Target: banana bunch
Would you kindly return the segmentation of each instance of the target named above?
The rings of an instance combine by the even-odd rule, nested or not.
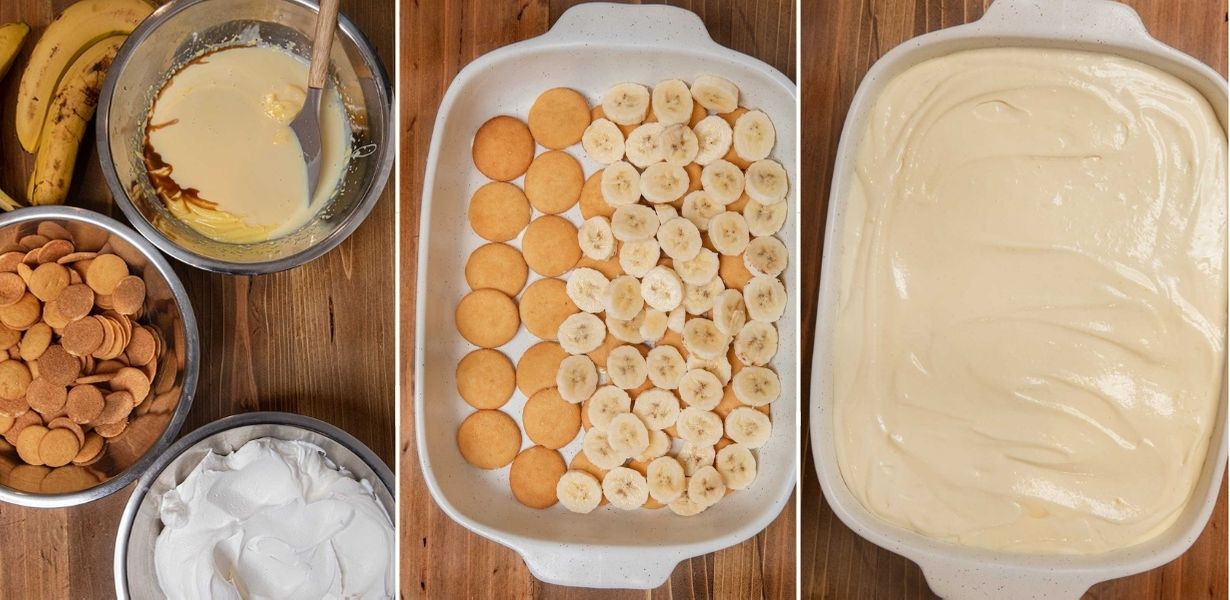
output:
[[[24,22],[0,24],[0,80],[4,77],[20,50],[23,42],[30,29]],[[0,210],[9,211],[22,206],[2,190],[0,190]]]

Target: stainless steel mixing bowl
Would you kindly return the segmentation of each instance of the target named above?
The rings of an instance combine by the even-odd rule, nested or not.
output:
[[[156,399],[145,402],[132,413],[128,427],[122,435],[109,441],[103,459],[86,468],[70,465],[56,469],[24,465],[7,443],[0,452],[0,501],[41,508],[72,506],[98,499],[125,487],[143,473],[175,438],[190,408],[197,381],[199,361],[199,336],[192,306],[180,281],[165,259],[147,240],[115,220],[88,210],[62,206],[25,208],[0,216],[0,253],[20,247],[19,240],[36,232],[40,223],[51,221],[69,230],[98,235],[107,240],[113,251],[127,262],[131,273],[144,279],[147,290],[142,321],[157,326],[167,343],[161,370],[174,374],[161,381],[155,377]]]
[[[136,485],[122,516],[116,541],[114,560],[114,576],[118,598],[157,599],[166,598],[158,584],[154,561],[154,543],[162,528],[158,507],[162,495],[182,482],[209,452],[231,453],[249,441],[265,437],[309,442],[322,448],[329,459],[356,478],[370,483],[377,498],[392,521],[397,515],[392,471],[371,450],[351,435],[327,423],[300,415],[278,412],[255,412],[225,418],[200,428],[187,435],[162,454]]]
[[[319,5],[308,0],[173,0],[160,7],[131,34],[110,67],[97,110],[97,143],[104,174],[114,199],[137,230],[170,256],[201,269],[234,274],[255,274],[275,272],[301,265],[331,250],[352,233],[369,214],[384,189],[395,158],[396,134],[393,128],[393,93],[379,57],[360,31],[341,15],[331,57],[331,72],[349,114],[353,135],[351,160],[336,196],[314,219],[294,233],[278,239],[252,244],[228,244],[205,237],[171,215],[151,186],[143,158],[144,136],[150,105],[169,74],[180,65],[207,50],[232,45],[255,35],[261,42],[280,46],[307,58]]]

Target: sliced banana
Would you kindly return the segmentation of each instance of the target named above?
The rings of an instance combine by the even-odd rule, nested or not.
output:
[[[674,261],[684,261],[692,259],[698,254],[702,247],[702,242],[699,230],[691,220],[681,217],[675,217],[667,221],[661,223],[656,235],[662,251]]]
[[[648,371],[645,359],[636,348],[628,345],[624,345],[612,349],[608,354],[606,365],[606,372],[612,384],[626,390],[637,388],[646,381]]]
[[[755,276],[745,284],[743,292],[748,315],[751,319],[770,323],[778,320],[784,312],[787,300],[786,290],[781,281],[774,277],[764,276]]]
[[[677,459],[667,456],[662,456],[649,463],[646,470],[646,478],[648,483],[650,496],[659,502],[666,504],[670,504],[682,496],[686,489],[686,478],[683,467]]]
[[[697,155],[699,151],[699,142],[697,136],[691,127],[685,124],[673,124],[665,127],[660,134],[658,143],[662,159],[667,163],[681,168],[695,161]]]
[[[690,181],[687,172],[682,166],[678,166],[664,162],[660,162],[649,165],[642,173],[640,179],[640,193],[647,201],[657,204],[673,202],[682,197],[686,192]]]
[[[701,175],[701,184],[704,191],[708,193],[711,200],[723,206],[733,203],[744,193],[745,179],[743,171],[737,166],[730,162],[720,158],[704,166]]]
[[[721,475],[714,466],[705,466],[698,469],[688,481],[688,497],[697,504],[704,507],[712,506],[726,496],[726,486]]]
[[[668,504],[669,510],[676,515],[686,517],[694,516],[701,513],[707,508],[691,500],[686,492],[674,501]]]
[[[610,281],[600,272],[594,269],[586,267],[576,268],[570,275],[566,283],[566,292],[568,296],[577,307],[586,312],[593,313],[602,312],[605,308],[603,298],[604,292]]]
[[[625,141],[625,154],[627,161],[639,168],[645,168],[655,163],[661,162],[664,157],[663,149],[660,144],[660,136],[665,127],[660,123],[655,122],[651,123],[644,123],[629,133]]]
[[[766,444],[770,437],[772,429],[772,425],[769,417],[763,413],[753,408],[742,406],[734,409],[727,416],[724,423],[726,436],[738,443],[749,448],[759,448]]]
[[[737,490],[747,489],[757,477],[757,464],[754,456],[749,448],[739,443],[727,445],[716,453],[714,467],[719,473],[726,488]]]
[[[677,333],[681,333],[686,320],[687,314],[686,309],[682,306],[680,306],[670,312],[668,319],[668,330]],[[685,298],[686,296],[686,287],[685,289]]]
[[[746,323],[734,338],[733,347],[735,355],[744,366],[764,366],[770,362],[778,350],[778,333],[775,324],[752,320]]]
[[[582,445],[582,451],[587,459],[595,466],[605,471],[622,465],[626,458],[610,446],[607,430],[593,426],[586,433]]]
[[[640,283],[635,277],[628,275],[623,275],[612,280],[605,289],[603,295],[603,303],[605,312],[608,318],[628,320],[636,316],[642,309],[644,304],[641,294]]]
[[[560,396],[567,401],[575,404],[579,404],[590,398],[597,389],[598,381],[597,369],[590,358],[584,355],[572,355],[567,357],[561,362],[556,375],[556,383]]]
[[[651,106],[657,121],[666,125],[689,122],[692,114],[694,101],[686,82],[676,79],[660,81],[653,89],[651,96]]]
[[[682,439],[700,446],[712,446],[720,440],[724,432],[724,426],[720,417],[715,413],[694,406],[690,406],[681,410],[675,426],[677,431]]]
[[[726,120],[716,115],[711,115],[701,120],[693,127],[698,143],[698,151],[694,161],[702,167],[727,155],[732,145],[733,137],[732,128]]]
[[[742,294],[738,290],[728,289],[723,291],[714,299],[713,310],[713,321],[719,331],[729,336],[734,336],[740,333],[746,322],[746,310]]]
[[[650,350],[646,359],[649,380],[657,387],[667,390],[678,389],[681,378],[686,371],[686,364],[680,352],[675,347],[667,345],[659,345]]]
[[[623,159],[625,150],[625,139],[623,133],[615,123],[605,118],[601,118],[591,122],[584,132],[581,139],[582,146],[588,157],[599,163],[606,165]]]
[[[712,309],[717,298],[725,289],[724,284],[720,277],[715,275],[710,281],[703,285],[687,285],[685,288],[683,305],[689,314],[698,315],[705,313]]]
[[[672,439],[670,435],[660,430],[649,430],[649,446],[634,459],[641,462],[648,462],[665,455],[671,449],[672,443]]]
[[[619,251],[619,265],[625,273],[634,277],[643,277],[647,272],[658,264],[661,255],[659,243],[656,239],[650,239],[626,242],[621,245]]]
[[[578,243],[582,252],[586,257],[599,261],[607,260],[612,256],[615,250],[615,240],[608,220],[602,216],[595,216],[584,221],[578,231]]]
[[[788,253],[786,247],[778,238],[771,236],[756,237],[748,244],[743,258],[745,267],[754,275],[766,276],[775,278],[785,270],[788,258]]]
[[[585,354],[598,348],[606,337],[606,327],[596,315],[585,312],[581,312],[568,316],[560,326],[557,333],[558,342],[565,351],[573,355]]]
[[[733,128],[733,143],[736,154],[741,158],[747,161],[755,161],[767,158],[774,147],[776,139],[776,132],[773,123],[765,113],[759,110],[752,110],[745,113],[738,118]]]
[[[625,413],[614,416],[607,427],[608,439],[611,448],[625,456],[630,457],[638,456],[649,447],[649,433],[648,429],[639,417],[632,413]]]
[[[614,338],[625,343],[632,344],[638,344],[645,341],[639,330],[643,324],[645,312],[640,310],[632,319],[627,320],[614,318],[608,314],[605,321],[606,328]]]
[[[769,368],[763,367],[749,366],[742,369],[732,377],[732,389],[736,398],[742,403],[753,407],[766,405],[776,400],[780,395],[780,382],[776,373]]]
[[[616,85],[612,87],[604,94],[602,102],[603,112],[607,118],[619,125],[634,125],[642,122],[646,117],[650,103],[650,91],[641,84],[628,82]]]
[[[722,332],[713,321],[705,318],[695,318],[686,322],[682,334],[684,346],[690,354],[705,358],[715,359],[726,354],[731,340],[730,336]]]
[[[641,280],[640,291],[645,304],[652,308],[663,312],[672,310],[682,303],[684,291],[682,281],[673,269],[665,266],[655,266],[647,272]]]
[[[703,467],[712,465],[715,459],[716,453],[714,446],[700,446],[689,442],[685,442],[675,457],[683,468],[686,476],[691,477],[698,470]]]
[[[635,470],[625,467],[616,467],[611,469],[603,479],[602,486],[603,494],[612,505],[623,510],[634,510],[643,506],[649,497],[649,489],[645,477]]]
[[[672,204],[655,204],[653,207],[659,219],[659,226],[666,223],[670,220],[679,216],[678,212]]]
[[[714,359],[702,358],[698,356],[689,355],[685,361],[686,365],[689,370],[702,370],[707,371],[716,376],[721,385],[725,386],[731,381],[732,373],[732,368],[730,363],[725,355]]]
[[[739,90],[734,83],[722,77],[711,75],[701,75],[694,80],[690,88],[693,99],[709,111],[717,113],[728,113],[738,108]]]
[[[680,399],[690,407],[694,407],[701,410],[710,411],[717,407],[723,397],[723,385],[717,376],[708,370],[700,369],[689,369],[679,378],[678,387]]]
[[[579,470],[572,470],[565,473],[556,484],[556,491],[558,502],[568,510],[576,513],[587,514],[599,506],[603,495],[600,483],[592,474]]]
[[[652,208],[639,204],[628,204],[615,207],[611,220],[611,226],[614,237],[622,242],[652,239],[656,234],[658,226],[657,214]]]
[[[681,211],[681,215],[691,221],[701,231],[706,231],[710,221],[713,217],[725,211],[724,205],[716,202],[708,192],[703,190],[697,190],[685,195]]]
[[[648,429],[655,430],[660,430],[675,424],[680,411],[679,402],[674,393],[668,390],[654,387],[641,393],[636,399],[633,404],[632,412],[641,419]]]
[[[727,211],[716,215],[711,218],[708,225],[708,237],[714,249],[722,255],[736,256],[744,252],[750,242],[749,230],[744,216],[737,212]]]
[[[640,173],[633,165],[621,160],[609,164],[603,169],[600,189],[604,200],[608,205],[615,207],[634,204],[640,199]]]
[[[710,250],[703,248],[697,252],[696,256],[691,259],[674,262],[673,266],[683,282],[692,285],[705,285],[711,282],[717,276],[720,265],[720,261],[717,254]]]
[[[646,342],[656,342],[664,336],[668,325],[668,318],[667,313],[651,308],[643,310],[644,317],[640,327],[640,336]]]
[[[598,388],[589,399],[586,410],[593,429],[601,429],[605,430],[614,418],[621,414],[629,413],[631,409],[631,399],[626,391],[612,385],[605,385]]]
[[[785,200],[789,189],[789,182],[787,173],[781,165],[773,160],[766,159],[754,162],[748,168],[745,175],[745,189],[748,195],[752,200],[765,204],[774,204]]]
[[[749,231],[753,236],[770,236],[781,230],[787,218],[787,203],[779,202],[767,205],[753,200],[749,200],[742,211],[747,223]]]

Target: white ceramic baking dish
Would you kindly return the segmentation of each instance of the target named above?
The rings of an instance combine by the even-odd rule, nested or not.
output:
[[[894,76],[923,61],[962,50],[987,47],[1020,46],[1073,49],[1116,54],[1160,68],[1191,84],[1210,101],[1224,127],[1227,121],[1227,82],[1208,66],[1151,38],[1135,11],[1119,3],[1103,0],[997,0],[980,21],[920,36],[892,50],[873,65],[857,91],[842,134],[832,184],[822,268],[811,389],[811,430],[813,450],[822,491],[838,517],[862,537],[919,563],[933,592],[951,600],[974,599],[1077,598],[1095,583],[1146,571],[1175,559],[1191,546],[1204,528],[1216,500],[1227,458],[1225,387],[1219,415],[1200,480],[1189,505],[1171,528],[1148,542],[1127,549],[1094,556],[1042,556],[991,552],[939,542],[888,524],[872,516],[849,492],[840,473],[833,442],[832,381],[834,326],[837,304],[846,200],[853,173],[852,168],[868,114],[876,97]]]
[[[774,363],[783,383],[783,395],[773,406],[774,436],[760,452],[760,476],[749,490],[736,493],[698,516],[683,519],[666,510],[623,512],[606,506],[588,515],[573,514],[558,506],[538,511],[519,505],[508,490],[507,469],[492,472],[477,469],[464,462],[455,444],[456,429],[472,409],[457,396],[454,373],[458,361],[473,348],[456,333],[453,310],[469,289],[462,274],[467,256],[483,242],[468,227],[466,212],[469,197],[485,180],[470,161],[473,134],[486,119],[501,114],[525,115],[536,96],[550,87],[567,86],[586,94],[594,104],[610,85],[628,80],[651,84],[667,78],[690,79],[701,73],[718,73],[739,85],[746,105],[761,108],[774,119],[779,135],[773,157],[782,162],[796,184],[796,88],[786,77],[765,63],[715,44],[695,14],[671,7],[587,4],[568,10],[547,34],[494,51],[469,64],[453,81],[444,98],[434,128],[423,191],[419,250],[415,380],[416,437],[425,481],[436,503],[452,518],[474,532],[517,550],[535,577],[550,583],[590,587],[653,588],[665,582],[679,561],[736,544],[758,533],[780,513],[795,484],[798,458],[797,286],[797,260],[793,261],[784,275],[790,299],[782,322],[779,351]],[[788,248],[797,248],[798,198],[790,195],[791,212],[780,236]],[[523,328],[515,339],[500,349],[515,362],[535,340]],[[503,410],[518,418],[525,398],[518,392]],[[567,460],[580,450],[579,438],[562,451]],[[574,223],[581,223],[578,208],[567,214]],[[599,166],[582,160],[587,176]],[[570,151],[579,158],[584,154],[576,146]]]

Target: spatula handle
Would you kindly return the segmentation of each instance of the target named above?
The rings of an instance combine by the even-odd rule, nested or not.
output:
[[[337,22],[339,0],[321,0],[312,51],[308,84],[310,88],[323,88],[327,77],[332,43]]]

